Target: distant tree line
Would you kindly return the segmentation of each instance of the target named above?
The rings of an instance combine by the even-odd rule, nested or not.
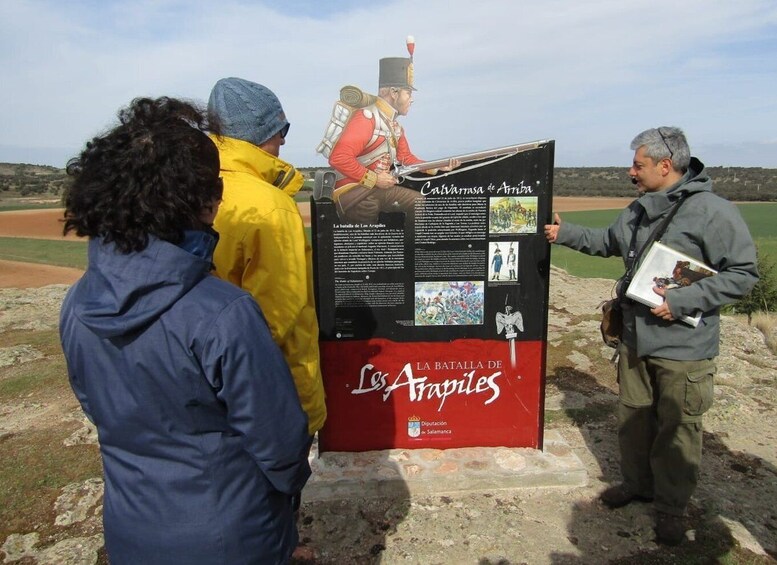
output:
[[[10,193],[21,196],[46,195],[60,195],[68,180],[65,170],[54,167],[37,165],[0,163],[0,193]]]
[[[631,197],[635,195],[635,190],[628,175],[628,169],[623,167],[558,167],[554,169],[553,193],[557,196],[612,197]],[[728,200],[737,201],[777,201],[777,169],[753,167],[707,167],[706,171],[712,179],[714,191]],[[301,167],[300,170],[308,180],[314,178],[315,172],[326,167]]]
[[[554,169],[553,192],[556,196],[617,197],[627,197],[634,196],[635,192],[628,176],[627,169],[623,167],[558,167]],[[740,201],[777,201],[777,169],[753,167],[708,167],[707,171],[713,180],[714,191],[729,200]],[[47,166],[0,163],[0,193],[11,193],[22,196],[39,195],[60,195],[68,178],[63,169]],[[306,179],[313,179],[315,171],[326,167],[299,167]]]
[[[634,196],[635,191],[628,175],[628,169],[621,167],[606,167],[564,168],[555,168],[553,192],[555,196],[580,196],[625,197]],[[777,201],[777,169],[734,167],[707,167],[706,171],[713,180],[713,190],[725,198],[735,201]]]

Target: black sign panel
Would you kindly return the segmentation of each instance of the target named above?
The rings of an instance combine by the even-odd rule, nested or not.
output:
[[[316,281],[323,369],[330,417],[320,439],[323,450],[355,450],[410,446],[456,447],[482,445],[537,446],[541,444],[541,407],[544,378],[549,265],[549,248],[541,227],[551,219],[554,141],[541,141],[459,156],[462,165],[447,173],[398,168],[400,184],[421,194],[411,210],[382,212],[374,223],[356,223],[340,220],[337,201],[324,197],[313,201],[311,208],[316,259]],[[388,401],[392,406],[390,422],[370,421],[368,434],[353,425],[354,414],[385,414]]]

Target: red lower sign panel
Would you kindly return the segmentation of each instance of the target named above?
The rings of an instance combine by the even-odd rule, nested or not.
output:
[[[346,341],[324,341],[320,342],[322,367],[327,398],[328,417],[319,439],[321,451],[363,451],[393,448],[452,448],[482,446],[540,447],[542,373],[544,369],[543,341],[462,339],[449,342],[396,342],[384,339]]]

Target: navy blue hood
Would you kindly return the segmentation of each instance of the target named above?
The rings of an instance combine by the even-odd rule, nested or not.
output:
[[[125,254],[118,251],[113,243],[104,243],[102,239],[92,239],[89,243],[88,268],[85,274],[72,290],[74,313],[83,324],[100,337],[111,338],[132,333],[146,326],[158,318],[185,294],[211,270],[210,256],[215,242],[215,237],[203,232],[187,232],[183,247],[192,248],[192,252],[170,243],[151,237],[148,246],[142,251]]]

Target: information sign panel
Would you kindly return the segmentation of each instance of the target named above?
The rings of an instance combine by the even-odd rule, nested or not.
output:
[[[340,221],[338,207],[325,190],[311,202],[322,365],[329,417],[320,435],[320,451],[360,451],[393,448],[445,448],[480,446],[541,447],[549,272],[549,248],[541,229],[551,216],[554,141],[540,141],[460,156],[461,166],[445,174],[398,168],[400,183],[421,193],[413,214],[398,212],[382,213],[376,223],[363,224]],[[444,160],[422,166],[440,165]]]

